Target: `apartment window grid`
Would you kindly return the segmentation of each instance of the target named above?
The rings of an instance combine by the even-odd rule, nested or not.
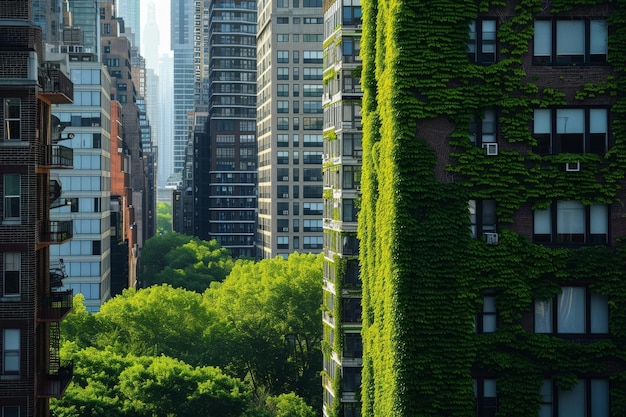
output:
[[[21,174],[4,174],[3,179],[3,220],[6,222],[19,222],[21,216],[20,212],[21,208]]]

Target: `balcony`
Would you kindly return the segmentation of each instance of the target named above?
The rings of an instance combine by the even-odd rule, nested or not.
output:
[[[40,68],[38,76],[41,87],[40,94],[49,100],[53,104],[69,104],[73,103],[73,84],[71,81],[60,69],[52,67],[48,64],[48,68]]]
[[[54,291],[43,298],[43,300],[39,317],[39,321],[46,322],[56,322],[60,321],[71,311],[73,304],[73,291],[72,289],[64,291]]]
[[[50,221],[43,225],[41,230],[40,243],[59,244],[63,243],[66,241],[73,238],[73,220],[61,220],[59,221]]]
[[[60,145],[55,144],[51,145],[41,145],[41,150],[39,164],[46,167],[53,168],[66,168],[70,169],[73,168],[73,150],[74,149]]]
[[[73,377],[73,364],[71,361],[61,365],[55,370],[51,369],[49,373],[40,378],[40,382],[37,396],[40,398],[48,398],[53,397],[58,398],[62,396]]]

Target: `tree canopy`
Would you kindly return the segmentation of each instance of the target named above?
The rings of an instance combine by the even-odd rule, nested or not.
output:
[[[172,231],[172,208],[171,204],[164,202],[157,202],[157,233],[164,233]]]
[[[75,378],[62,400],[53,402],[56,416],[173,417],[192,415],[258,417],[312,417],[321,406],[319,373],[321,369],[320,339],[321,335],[320,313],[322,274],[322,256],[292,254],[288,260],[280,258],[258,262],[239,260],[223,282],[215,282],[202,294],[165,284],[137,290],[128,290],[103,304],[99,312],[91,314],[84,308],[82,294],[75,297],[74,308],[62,323],[63,359],[75,361]],[[233,410],[234,414],[224,414],[209,408],[212,403],[223,409]]]
[[[176,288],[183,288],[199,292],[206,290],[212,281],[222,281],[229,273],[234,263],[227,249],[220,247],[216,240],[206,241],[193,237],[174,232],[170,232],[156,235],[147,240],[143,248],[140,260],[141,264],[138,277],[143,287],[158,284],[169,284]]]

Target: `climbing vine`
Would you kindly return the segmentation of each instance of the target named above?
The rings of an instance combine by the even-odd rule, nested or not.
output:
[[[363,323],[364,359],[362,396],[363,416],[476,416],[472,376],[477,372],[497,380],[498,416],[537,416],[541,401],[540,390],[544,379],[552,379],[560,390],[571,389],[579,377],[601,374],[611,367],[611,416],[626,415],[626,252],[621,242],[611,247],[551,248],[536,244],[513,230],[522,207],[545,209],[555,200],[575,200],[587,205],[595,203],[616,204],[623,188],[626,156],[626,1],[575,0],[547,2],[540,0],[458,2],[454,0],[431,2],[408,2],[397,0],[363,0],[363,35],[361,40],[363,104],[363,148],[362,195],[359,226],[361,278],[363,283]],[[580,85],[572,103],[558,85],[530,73],[526,59],[533,36],[533,23],[538,12],[563,13],[585,16],[597,4],[607,4],[609,15],[609,62],[615,70],[606,79]],[[599,98],[611,104],[613,145],[605,155],[541,154],[532,150],[537,144],[530,131],[534,109],[583,104]],[[609,298],[611,335],[581,342],[530,332],[524,318],[531,317],[533,301],[550,299],[559,293],[561,286],[579,284]],[[467,61],[468,24],[482,13],[498,20],[498,61],[490,65],[476,65]],[[500,242],[496,246],[469,237],[468,199],[496,200]],[[497,109],[501,148],[495,157],[469,142],[470,116],[479,117],[486,109]],[[474,325],[486,290],[495,291],[499,325],[493,334],[475,334]],[[566,172],[565,163],[580,162],[580,172]]]

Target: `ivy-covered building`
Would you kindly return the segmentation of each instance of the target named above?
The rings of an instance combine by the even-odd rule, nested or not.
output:
[[[362,310],[363,367],[360,394],[363,416],[580,416],[603,417],[626,415],[626,252],[622,241],[626,234],[625,184],[626,158],[626,2],[585,0],[437,1],[364,0],[361,45],[363,100],[363,141],[361,194],[358,228]],[[330,407],[328,415],[342,416],[341,407]],[[337,198],[336,192],[325,194],[327,200]]]
[[[324,70],[323,74],[324,142],[323,170],[324,180],[324,273],[324,307],[323,320],[324,334],[323,349],[324,359],[322,381],[324,395],[323,416],[359,417],[361,408],[359,398],[363,349],[361,338],[361,283],[359,277],[359,243],[357,239],[357,217],[360,188],[362,145],[361,103],[363,95],[360,85],[360,72],[361,6],[359,0],[324,1]]]

